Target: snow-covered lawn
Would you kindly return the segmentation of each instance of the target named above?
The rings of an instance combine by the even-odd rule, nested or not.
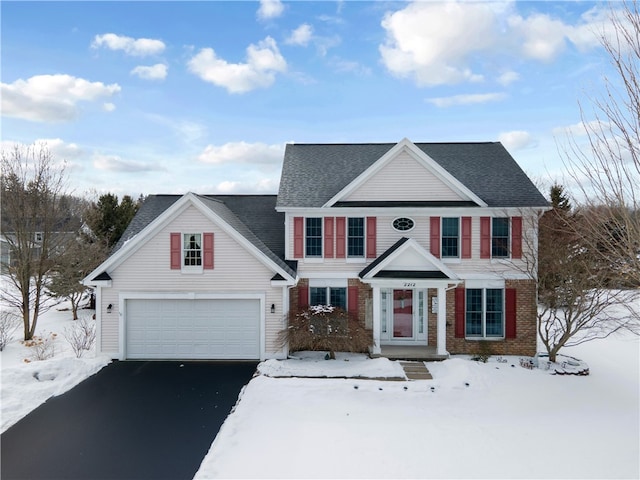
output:
[[[639,380],[640,344],[637,337],[621,336],[589,343],[563,351],[589,363],[590,376],[558,376],[541,369],[528,370],[519,366],[519,357],[506,357],[507,364],[492,358],[485,364],[459,358],[428,364],[434,380],[405,382],[356,379],[284,378],[288,375],[338,377],[351,375],[396,376],[398,363],[382,360],[370,366],[360,359],[326,361],[319,358],[261,363],[261,375],[253,379],[245,389],[235,411],[228,417],[195,478],[639,478],[640,452]]]
[[[0,354],[0,369],[1,373],[0,392],[0,432],[3,432],[52,396],[60,395],[95,373],[110,362],[109,357],[95,357],[95,344],[92,350],[86,351],[80,359],[76,358],[71,347],[62,334],[73,325],[72,314],[67,304],[63,303],[52,308],[40,317],[36,331],[36,336],[48,338],[52,333],[56,336],[50,341],[53,348],[53,357],[47,360],[33,361],[34,348],[25,346],[22,342],[22,326],[15,333],[12,340]],[[80,309],[79,316],[91,316],[93,311]]]

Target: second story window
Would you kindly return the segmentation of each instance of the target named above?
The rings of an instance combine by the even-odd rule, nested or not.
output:
[[[365,235],[364,222],[364,218],[348,218],[348,245],[347,252],[349,257],[364,257]]]
[[[491,254],[492,258],[505,258],[509,257],[509,239],[510,235],[509,228],[509,217],[494,217],[492,220]]]
[[[202,239],[200,233],[189,233],[183,235],[183,266],[202,266]]]
[[[442,220],[442,234],[441,238],[442,248],[442,258],[457,258],[459,255],[459,218],[450,218],[444,217]]]
[[[312,218],[306,218],[305,235],[305,252],[307,257],[322,257],[322,218],[310,217]]]

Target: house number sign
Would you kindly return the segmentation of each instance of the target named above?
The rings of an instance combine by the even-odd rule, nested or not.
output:
[[[415,287],[416,285],[416,283],[409,282],[405,282],[404,285],[404,287]]]

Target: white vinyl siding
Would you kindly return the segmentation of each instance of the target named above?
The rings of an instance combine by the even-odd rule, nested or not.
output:
[[[465,200],[421,163],[417,161],[408,153],[402,152],[395,158],[391,160],[362,185],[343,200],[348,201],[406,201],[410,200],[421,201],[450,201]]]
[[[119,292],[219,292],[239,293],[243,292],[260,293],[265,295],[265,330],[267,354],[279,351],[277,340],[278,333],[283,327],[283,313],[279,307],[282,302],[282,287],[271,287],[270,282],[274,273],[223,230],[211,222],[194,207],[189,207],[186,211],[151,238],[119,266],[109,273],[112,279],[112,288],[102,288],[102,305],[101,352],[108,354],[119,353]],[[192,232],[212,231],[215,235],[215,244],[214,248],[215,268],[196,275],[186,275],[177,270],[170,270],[170,232]],[[278,307],[276,313],[271,315],[270,307],[273,303]],[[110,304],[114,305],[112,313],[107,313],[105,307]]]

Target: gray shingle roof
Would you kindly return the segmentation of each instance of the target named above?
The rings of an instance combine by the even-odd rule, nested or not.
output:
[[[276,195],[199,195],[198,198],[213,212],[221,218],[285,271],[295,278],[295,270],[289,263],[284,261],[284,214],[275,211]],[[150,195],[146,199],[120,240],[114,248],[113,253],[120,249],[126,242],[135,236],[182,197],[181,195]]]
[[[277,203],[278,208],[297,207],[320,207],[396,145],[394,142],[374,144],[288,144],[286,148]],[[419,148],[491,207],[541,207],[549,205],[546,200],[499,141],[478,143],[414,143]]]

